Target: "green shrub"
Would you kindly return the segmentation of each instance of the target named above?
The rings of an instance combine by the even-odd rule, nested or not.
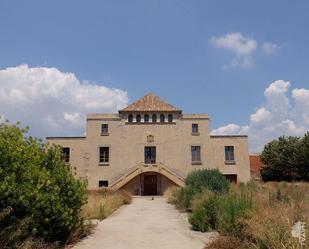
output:
[[[172,191],[172,197],[169,201],[176,205],[177,208],[182,209],[190,209],[192,200],[194,196],[208,190],[213,191],[217,193],[224,193],[228,191],[229,187],[229,183],[227,179],[217,170],[210,170],[204,169],[206,170],[200,170],[192,172],[185,178],[186,187],[182,188],[178,188]]]
[[[8,217],[1,220],[0,227],[0,231],[5,231],[5,228],[10,227],[18,221],[27,220],[27,227],[23,233],[23,237],[38,236],[50,241],[65,241],[81,222],[80,221],[79,214],[81,207],[85,202],[85,194],[86,184],[74,178],[68,166],[63,163],[61,148],[57,147],[49,147],[40,140],[26,136],[27,129],[22,129],[17,125],[11,125],[7,123],[0,124],[0,211],[10,206],[13,210]]]
[[[230,191],[229,193],[220,194],[216,193],[210,195],[206,192],[206,198],[201,202],[192,210],[192,214],[189,215],[189,221],[193,229],[198,230],[203,232],[215,229],[219,232],[224,235],[230,235],[232,232],[234,237],[240,237],[243,235],[245,226],[243,220],[243,219],[247,217],[248,213],[252,206],[252,197],[251,192],[244,189],[238,193]],[[201,195],[195,195],[195,198],[202,198]]]
[[[178,188],[173,191],[173,196],[174,196],[173,200],[173,204],[179,209],[186,209],[190,208],[191,201],[193,197],[194,193],[193,189],[189,187],[185,187],[183,188]]]
[[[193,229],[196,230],[204,232],[216,229],[217,223],[217,197],[216,195],[212,195],[205,200],[200,203],[194,208],[192,212],[189,216],[189,222],[192,226]]]
[[[245,225],[244,220],[248,215],[248,213],[252,207],[252,196],[250,192],[242,191],[239,193],[229,193],[218,197],[217,212],[217,226],[218,230],[221,234],[230,235],[232,234],[235,237],[242,237],[244,234]]]
[[[191,172],[186,178],[185,180],[186,186],[192,188],[195,193],[201,192],[204,188],[208,189],[215,192],[219,192],[223,193],[228,191],[229,187],[229,183],[227,179],[218,171],[220,170],[215,169],[211,170],[206,169],[202,170],[199,170]]]
[[[192,229],[198,231],[205,232],[210,230],[207,213],[207,211],[204,205],[199,205],[189,216],[189,221],[192,226]]]

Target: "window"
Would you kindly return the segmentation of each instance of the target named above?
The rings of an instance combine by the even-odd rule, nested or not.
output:
[[[200,152],[200,146],[191,146],[191,158],[192,162],[199,162],[201,161]]]
[[[234,146],[225,146],[225,160],[228,161],[234,161]]]
[[[164,114],[161,114],[160,117],[160,122],[163,123],[165,122],[165,118]]]
[[[150,115],[146,114],[144,116],[144,122],[147,123],[149,122],[149,116]]]
[[[133,116],[134,115],[130,114],[128,116],[128,122],[131,123],[133,122]]]
[[[152,117],[152,121],[153,123],[157,122],[157,118],[156,114],[153,114]]]
[[[150,147],[146,146],[144,150],[145,160],[145,164],[151,164],[156,163],[156,147],[152,146]]]
[[[99,160],[100,164],[109,163],[109,147],[100,147],[99,154]]]
[[[106,180],[100,180],[99,183],[99,187],[108,187],[108,181]]]
[[[168,121],[169,123],[173,122],[173,116],[174,115],[170,114],[168,116]]]
[[[68,147],[64,147],[62,150],[62,155],[64,162],[69,163],[70,159],[70,148]]]
[[[141,116],[142,115],[138,114],[136,116],[136,122],[139,123],[141,122]]]
[[[102,124],[101,127],[101,134],[103,135],[107,135],[108,133],[108,124]]]
[[[199,125],[195,123],[193,124],[192,125],[192,133],[196,133],[195,134],[199,132],[198,126]]]

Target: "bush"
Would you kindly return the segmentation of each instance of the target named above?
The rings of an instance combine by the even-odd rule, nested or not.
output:
[[[234,237],[239,237],[243,236],[245,226],[242,221],[242,219],[246,218],[248,213],[252,206],[252,200],[251,193],[244,190],[242,190],[238,193],[231,191],[228,193],[222,194],[214,193],[212,194],[206,193],[207,197],[194,208],[189,216],[189,221],[193,228],[193,229],[198,230],[203,232],[213,230],[215,229],[219,232],[224,235],[229,235],[233,234]],[[201,198],[201,195],[197,195],[193,198]]]
[[[14,243],[27,237],[36,236],[41,237],[48,241],[60,241],[65,242],[73,231],[81,224],[79,214],[81,207],[85,202],[85,194],[86,184],[74,178],[68,166],[63,163],[62,156],[62,152],[60,147],[49,147],[40,140],[26,136],[27,129],[21,129],[18,125],[11,125],[7,122],[0,125],[0,211],[10,206],[12,210],[9,216],[2,219],[0,225],[1,236],[7,236],[4,232],[6,228],[11,227],[20,222],[26,222],[20,236],[14,239]]]
[[[192,188],[192,190],[196,193],[201,192],[204,188],[212,191],[217,192],[223,193],[228,191],[229,187],[229,181],[218,171],[220,170],[215,169],[211,170],[205,169],[203,170],[199,170],[191,172],[186,178],[185,181],[187,187]]]
[[[206,200],[200,203],[196,206],[195,207],[192,212],[189,216],[189,222],[194,230],[198,230],[199,231],[204,232],[216,229],[217,223],[217,197],[216,195],[212,195]]]
[[[210,170],[204,169],[206,170],[200,170],[192,172],[187,176],[185,180],[186,186],[182,188],[176,188],[171,190],[171,195],[169,198],[169,202],[175,204],[178,209],[184,209],[188,210],[191,209],[191,203],[195,195],[197,195],[203,192],[212,191],[219,193],[223,193],[228,191],[229,187],[229,183],[227,179],[217,170]]]
[[[172,196],[171,198],[170,196],[168,201],[173,204],[179,209],[183,210],[184,209],[186,210],[190,208],[190,206],[191,200],[194,194],[193,188],[185,187],[183,188],[174,188],[172,191]]]

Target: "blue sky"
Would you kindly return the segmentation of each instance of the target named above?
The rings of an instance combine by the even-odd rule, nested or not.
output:
[[[154,92],[169,102],[181,108],[187,113],[207,113],[211,115],[213,128],[223,127],[229,124],[236,124],[240,126],[250,126],[250,117],[260,108],[269,106],[270,100],[266,100],[264,90],[277,80],[289,81],[289,86],[283,92],[293,107],[295,101],[292,97],[292,89],[309,89],[309,31],[309,1],[266,1],[231,0],[221,1],[172,1],[168,0],[156,1],[32,1],[0,0],[0,71],[26,64],[31,68],[55,68],[61,72],[72,72],[80,82],[88,82],[95,85],[103,85],[109,89],[116,88],[126,92],[126,98],[119,105],[135,100],[149,92]],[[0,109],[0,113],[9,118],[17,119],[12,108]],[[291,119],[291,109],[284,119],[291,120],[297,125],[307,129],[309,124]],[[236,34],[236,44],[224,43],[219,44],[219,39],[228,42],[228,34]],[[247,41],[254,41],[253,47],[246,49]],[[117,106],[105,107],[101,110],[114,110]],[[0,89],[5,87],[5,82],[0,79]],[[264,44],[269,44],[270,50],[266,51]],[[40,131],[37,135],[49,135]],[[243,65],[248,60],[250,64]]]

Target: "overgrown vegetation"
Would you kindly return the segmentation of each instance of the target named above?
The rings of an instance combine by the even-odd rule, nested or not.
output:
[[[183,209],[185,210],[190,209],[192,200],[194,196],[198,195],[202,192],[209,191],[216,193],[224,193],[228,191],[229,187],[229,181],[216,169],[211,170],[199,170],[189,173],[185,180],[186,186],[185,188],[173,188],[169,191],[168,198],[168,202],[175,204],[178,209]]]
[[[66,244],[75,242],[90,233],[92,225],[85,225],[84,220],[97,218],[101,220],[108,216],[120,206],[131,202],[131,196],[128,192],[103,190],[90,192],[87,200],[86,183],[75,179],[69,167],[63,161],[61,148],[56,146],[49,146],[39,139],[27,136],[28,128],[20,128],[19,124],[13,125],[6,122],[0,125],[0,247],[4,249],[14,248],[25,249],[50,249],[63,248]]]
[[[86,184],[74,178],[68,166],[64,164],[60,147],[48,147],[40,140],[26,135],[28,128],[23,129],[17,125],[12,125],[7,122],[0,125],[0,225],[0,243],[3,248],[19,248],[30,241],[43,239],[49,242],[59,241],[61,243],[65,243],[75,231],[79,229],[82,222],[79,215],[80,210],[86,199],[85,197]]]
[[[201,170],[193,171],[189,173],[185,180],[186,186],[191,189],[196,193],[200,192],[204,189],[208,189],[215,192],[227,192],[229,188],[229,183],[227,179],[216,169],[212,169],[214,170]]]
[[[94,191],[88,191],[88,198],[87,203],[83,206],[81,214],[83,218],[88,220],[91,219],[97,219],[102,220],[110,215],[121,206],[126,204],[130,204],[132,202],[132,198],[131,194],[126,191],[118,190],[120,191],[114,191],[106,189]]]
[[[307,244],[302,247],[298,240],[291,236],[292,227],[296,222],[301,221],[308,222],[309,218],[309,183],[292,183],[282,182],[280,183],[254,183],[235,185],[237,184],[231,184],[228,191],[215,192],[209,187],[203,183],[201,190],[196,192],[190,196],[189,200],[186,200],[187,210],[192,211],[188,213],[188,218],[192,228],[203,232],[215,230],[219,232],[220,237],[205,248],[210,249],[265,249],[269,248],[276,249],[296,249],[309,248],[309,226],[306,227]],[[188,187],[181,188],[174,188],[169,192],[168,201],[175,204],[178,208],[183,209],[183,196],[179,193],[186,192]]]
[[[297,137],[285,137],[283,136],[266,144],[261,155],[262,162],[266,165],[261,169],[261,174],[264,181],[309,181],[309,171],[308,167],[309,163],[309,132],[301,138]]]

